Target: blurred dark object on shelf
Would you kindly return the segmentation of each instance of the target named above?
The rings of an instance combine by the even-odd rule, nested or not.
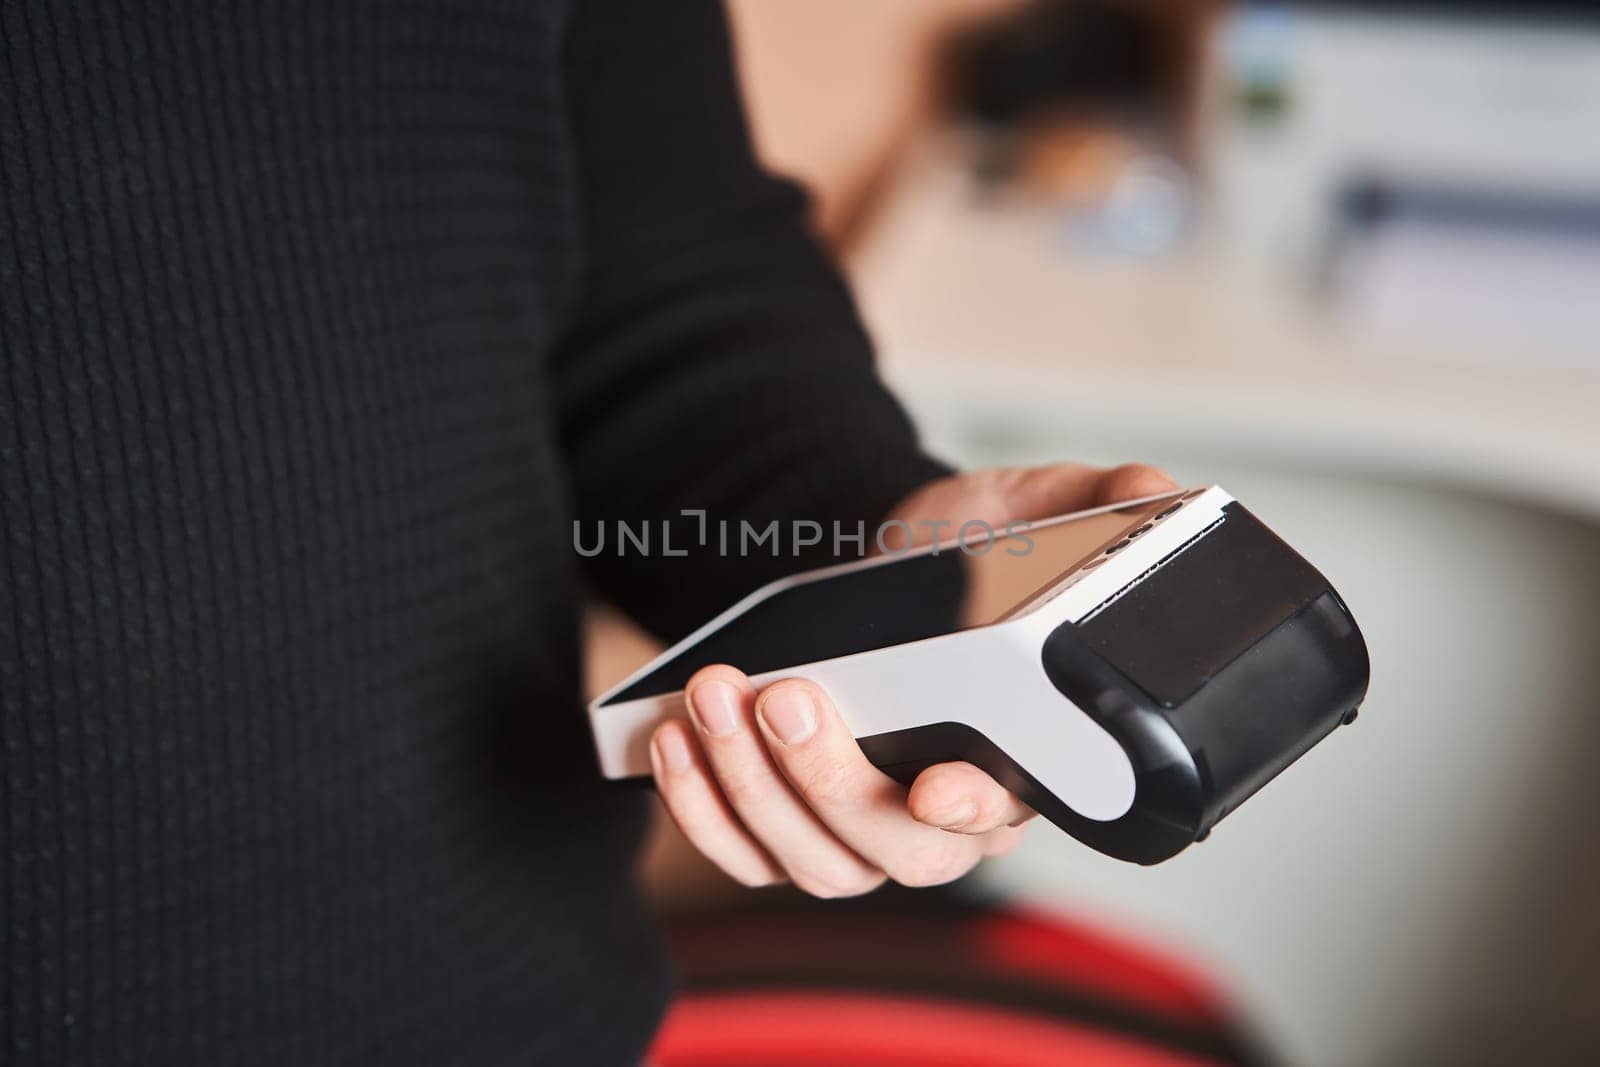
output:
[[[1136,6],[1102,0],[1038,0],[1012,15],[974,27],[951,42],[946,62],[951,111],[987,126],[1018,126],[1065,112],[1116,113],[1146,121],[1160,110],[1163,74],[1161,28],[1150,11]]]
[[[888,890],[851,901],[818,902],[784,891],[762,894],[745,910],[671,916],[667,934],[685,989],[664,1024],[649,1060],[658,1067],[807,1067],[879,1067],[914,1064],[920,1067],[1039,1067],[1064,1063],[1095,1067],[1198,1067],[1269,1062],[1257,1043],[1210,980],[1168,957],[1061,917],[974,902],[954,887],[936,891]]]
[[[1035,0],[1019,10],[969,26],[951,36],[941,56],[946,119],[969,136],[966,151],[980,192],[1002,199],[1020,196],[1056,211],[1063,248],[1099,257],[1142,258],[1163,255],[1183,243],[1193,214],[1193,179],[1206,33],[1217,5],[1207,0]]]
[[[1218,0],[1033,0],[1016,11],[971,24],[951,34],[940,54],[940,72],[944,109],[951,118],[990,130],[1022,131],[1067,120],[1088,121],[1137,130],[1175,145],[1186,156],[1195,121],[1206,36],[1223,4]]]

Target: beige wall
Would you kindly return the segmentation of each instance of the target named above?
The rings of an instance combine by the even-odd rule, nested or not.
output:
[[[1018,6],[1018,0],[811,0],[801,4],[771,0],[728,0],[747,104],[761,154],[771,167],[807,182],[816,197],[820,232],[837,243],[846,238],[867,206],[875,183],[905,139],[927,116],[932,98],[931,63],[938,40],[958,23]]]

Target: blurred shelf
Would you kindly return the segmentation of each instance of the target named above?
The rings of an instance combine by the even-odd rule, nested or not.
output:
[[[1600,338],[1589,368],[1559,365],[1548,353],[1389,350],[1342,331],[1302,292],[1207,237],[1176,258],[1152,262],[1092,258],[1068,250],[1059,217],[1046,209],[982,204],[962,170],[932,149],[908,166],[851,263],[858,298],[879,346],[882,372],[921,417],[967,434],[1017,440],[1078,440],[1257,459],[1262,464],[1313,467],[1446,484],[1600,519]]]

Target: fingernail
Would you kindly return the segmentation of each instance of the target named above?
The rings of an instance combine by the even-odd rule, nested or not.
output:
[[[953,805],[932,816],[931,820],[934,825],[942,829],[955,829],[969,824],[977,814],[976,804],[969,800],[965,800],[957,805]]]
[[[666,729],[657,734],[652,743],[658,762],[666,772],[674,774],[681,773],[689,769],[692,760],[687,741],[679,729]]]
[[[760,713],[769,730],[785,745],[793,745],[806,741],[815,731],[816,719],[813,701],[803,688],[796,686],[784,686],[773,691],[761,701]]]
[[[709,736],[725,736],[734,733],[739,728],[739,693],[731,684],[719,681],[707,681],[696,687],[690,696],[691,713],[700,729]]]

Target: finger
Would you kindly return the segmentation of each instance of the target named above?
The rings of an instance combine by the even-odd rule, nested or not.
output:
[[[1001,488],[1006,519],[1035,520],[1094,507],[1099,500],[1100,485],[1105,473],[1101,469],[1077,463],[1056,463],[1048,466],[1007,471],[1004,475],[1005,484]]]
[[[1178,483],[1160,469],[1145,464],[1126,464],[1104,472],[1099,479],[1095,503],[1109,504],[1167,493],[1178,488]]]
[[[869,891],[882,883],[885,875],[842,842],[803,801],[776,766],[755,725],[755,691],[748,678],[730,666],[715,666],[702,669],[691,679],[686,694],[701,747],[719,789],[740,821],[804,892],[823,897],[853,896]]]
[[[825,825],[858,854],[902,885],[921,886],[945,883],[969,871],[982,857],[982,847],[975,839],[949,834],[908,817],[905,789],[869,763],[822,688],[802,679],[789,679],[771,685],[760,694],[756,706],[761,729],[782,773]]]
[[[748,887],[770,885],[784,880],[783,871],[736,817],[712,777],[702,752],[691,734],[689,724],[671,720],[658,728],[651,741],[650,756],[658,791],[671,817],[692,845],[728,875]]]
[[[1002,827],[984,836],[984,853],[986,857],[995,858],[1001,857],[1013,852],[1027,834],[1027,825]]]
[[[1035,814],[1032,810],[983,771],[970,763],[953,762],[933,766],[922,772],[914,782],[907,800],[908,809],[919,822],[959,834],[981,835],[1026,821]]]

